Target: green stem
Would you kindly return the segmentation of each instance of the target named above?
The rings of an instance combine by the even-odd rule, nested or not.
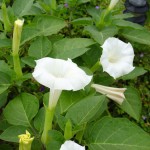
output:
[[[106,18],[110,11],[111,10],[107,9],[105,10],[101,13],[101,15],[99,20],[96,24],[96,25],[100,30],[104,28],[105,24],[105,18]]]
[[[15,55],[13,55],[13,56],[14,70],[16,74],[18,80],[19,79],[23,76],[21,75],[23,75],[22,70],[20,63],[20,59],[18,54]]]
[[[45,117],[44,128],[41,139],[43,144],[46,145],[48,141],[48,131],[52,129],[52,123],[54,116],[55,108],[49,108],[45,106]]]
[[[96,71],[100,68],[100,61],[97,62],[92,66],[90,70],[94,73]]]

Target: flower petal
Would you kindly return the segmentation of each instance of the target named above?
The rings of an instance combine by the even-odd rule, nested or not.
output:
[[[89,76],[74,63],[69,59],[67,61],[59,59],[55,59],[46,57],[38,60],[35,62],[37,63],[33,73],[32,74],[35,79],[36,80],[41,84],[52,89],[63,90],[74,90],[74,91],[82,89],[91,81],[92,77],[93,76]]]
[[[60,150],[85,150],[85,147],[83,146],[81,146],[73,141],[66,141],[63,145],[62,143]]]
[[[115,78],[117,78],[124,75],[129,73],[134,69],[133,65],[134,53],[132,45],[129,43],[125,43],[118,39],[113,37],[111,37],[106,40],[102,46],[103,50],[100,60],[101,63],[103,68],[103,71],[105,71],[111,76]]]

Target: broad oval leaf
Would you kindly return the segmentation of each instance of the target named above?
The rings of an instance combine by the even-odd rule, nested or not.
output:
[[[63,39],[54,43],[53,47],[52,56],[56,58],[65,59],[69,59],[67,58],[73,59],[79,56],[80,56],[89,50],[91,48],[86,48],[89,46],[95,43],[94,42],[94,41],[90,39],[84,38],[74,38],[70,39],[64,38],[66,39]]]
[[[29,56],[34,57],[37,59],[43,58],[43,57],[47,56],[50,52],[52,48],[52,44],[51,43],[47,37],[38,37],[31,45],[28,52]]]
[[[89,149],[90,150],[134,150],[149,150],[150,146],[150,136],[140,128],[133,123],[126,119],[116,118],[104,117],[104,118],[91,125],[87,130],[85,139],[86,139]]]
[[[14,12],[17,17],[21,17],[25,15],[31,8],[33,4],[33,1],[35,0],[15,0],[15,2],[14,2],[12,7]]]
[[[139,121],[141,113],[142,105],[140,97],[138,92],[137,89],[136,89],[132,87],[128,87],[126,91],[125,92],[125,99],[120,107],[122,109],[132,117],[138,121]]]
[[[0,136],[0,139],[3,140],[11,142],[15,142],[18,143],[19,141],[18,135],[23,134],[25,134],[26,128],[27,127],[21,126],[11,126],[5,130]]]
[[[112,26],[113,27],[109,27],[104,29],[100,31],[94,26],[86,26],[84,30],[88,32],[90,34],[93,39],[101,45],[103,44],[106,39],[115,35],[118,33],[118,29],[117,28]]]
[[[15,125],[30,126],[30,121],[34,118],[38,111],[39,107],[39,103],[37,98],[33,95],[27,93],[23,93],[21,94],[13,99],[14,100],[10,101],[4,110],[4,115],[6,119],[10,124]]]
[[[143,44],[150,45],[150,39],[149,41],[150,37],[150,31],[146,30],[147,29],[143,30],[139,30],[129,29],[125,29],[121,32],[122,36],[123,36],[128,39],[132,41],[137,42],[141,44]]]
[[[120,19],[118,20],[113,21],[113,25],[114,24],[118,26],[123,28],[123,27],[127,28],[128,27],[141,30],[146,29],[144,27],[136,23],[135,23],[128,21]]]
[[[67,112],[68,109],[80,100],[83,99],[84,95],[82,91],[63,91],[59,99],[58,104],[56,108],[57,111],[59,111],[59,114],[63,114],[63,113]]]
[[[37,16],[31,25],[28,25],[23,28],[21,40],[21,45],[25,43],[25,42],[30,40],[38,36],[50,36],[48,35],[56,34],[58,32],[67,25],[64,20],[61,19],[53,16],[41,15],[43,16]]]
[[[71,119],[71,120],[76,126],[81,125],[85,123],[86,123],[92,119],[93,119],[93,118],[99,110],[100,109],[104,107],[105,107],[105,106],[107,102],[105,99],[105,96],[89,96],[85,98],[74,105],[69,109],[66,115],[66,118]],[[100,113],[99,115],[101,115]]]
[[[148,71],[144,70],[144,68],[139,67],[135,67],[135,69],[133,71],[128,74],[121,77],[121,79],[126,80],[133,79],[137,77],[146,73]]]

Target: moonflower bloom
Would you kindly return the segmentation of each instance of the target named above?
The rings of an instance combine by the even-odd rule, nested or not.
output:
[[[71,90],[76,91],[82,89],[91,81],[92,77],[93,76],[89,76],[74,63],[69,59],[66,61],[67,60],[55,59],[46,57],[35,61],[37,62],[36,63],[36,66],[33,73],[32,74],[35,80],[39,82],[41,84],[49,88],[50,88],[50,95],[49,106],[51,107],[55,107],[62,90]]]
[[[118,2],[120,0],[111,0],[110,5],[109,3],[108,9],[111,9],[109,10],[113,9]]]
[[[91,87],[95,88],[96,91],[107,96],[109,98],[113,100],[119,104],[121,105],[123,102],[125,98],[124,93],[126,89],[127,88],[117,88],[105,86],[96,84],[92,84]]]
[[[85,147],[78,144],[73,141],[69,141],[71,140],[67,141],[63,144],[61,146],[60,150],[85,150]]]
[[[44,145],[46,145],[48,142],[48,131],[52,129],[52,123],[54,115],[55,108],[60,95],[63,89],[64,90],[71,90],[76,91],[82,89],[91,81],[92,77],[93,76],[89,76],[74,63],[69,59],[67,61],[59,59],[55,59],[46,57],[35,61],[37,62],[33,73],[32,74],[35,80],[39,82],[41,84],[49,88],[50,88],[50,94],[48,108],[46,105],[45,108],[45,117],[44,128],[41,139]]]
[[[102,54],[100,60],[101,63],[103,68],[103,71],[105,71],[111,76],[115,79],[122,76],[127,74],[131,72],[136,67],[133,67],[134,51],[132,45],[130,43],[126,43],[116,38],[112,37],[107,39],[106,39],[103,45],[102,46],[103,49]]]

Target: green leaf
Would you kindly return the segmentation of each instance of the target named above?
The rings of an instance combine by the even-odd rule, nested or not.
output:
[[[36,8],[36,4],[34,7],[34,4],[33,4],[29,11],[24,14],[24,15],[28,16],[33,15],[31,16],[40,15],[42,14],[42,11],[39,7],[38,9],[38,5]]]
[[[48,55],[50,52],[52,48],[52,44],[51,43],[47,37],[39,37],[33,42],[32,43],[30,47],[29,46],[29,50],[28,52],[29,56],[34,57],[38,59],[42,58]]]
[[[19,140],[18,135],[23,134],[25,134],[26,128],[27,127],[19,126],[12,126],[8,128],[0,135],[0,139],[3,140],[11,142],[17,142],[18,144]]]
[[[66,39],[63,39],[59,41],[54,43],[53,47],[52,56],[54,56],[56,58],[65,59],[69,59],[67,58],[73,59],[79,56],[80,56],[89,50],[89,48],[86,48],[89,46],[95,43],[94,42],[94,41],[90,39],[84,38],[76,38],[70,39],[64,38]]]
[[[15,0],[15,2],[14,2],[12,7],[14,12],[17,17],[21,17],[25,15],[31,8],[33,4],[33,1],[35,0]]]
[[[4,110],[4,115],[7,121],[11,124],[15,125],[30,126],[30,122],[34,117],[37,113],[39,108],[39,103],[37,98],[33,95],[27,93],[23,93],[21,94],[13,99],[13,100],[9,102],[9,103]]]
[[[41,16],[37,16],[31,25],[28,25],[23,28],[22,34],[21,45],[30,40],[38,36],[48,36],[54,34],[56,34],[58,32],[67,25],[64,20],[61,19],[53,16],[49,16],[43,15]]]
[[[66,112],[67,112],[68,109],[80,100],[83,99],[84,95],[82,92],[83,91],[63,91],[60,97],[56,108],[58,112],[58,109],[60,113],[58,114],[62,114]]]
[[[90,2],[90,0],[77,0],[77,4],[79,5],[85,3]]]
[[[90,17],[86,17],[84,18],[79,18],[72,21],[72,24],[75,25],[92,25],[93,22],[91,18]]]
[[[0,48],[11,47],[12,45],[12,43],[10,39],[0,39]]]
[[[74,105],[69,109],[66,115],[66,118],[70,119],[74,125],[75,124],[77,126],[81,125],[85,123],[86,123],[92,119],[93,119],[93,118],[99,110],[100,109],[105,105],[105,96],[89,96],[85,98]],[[101,115],[100,113],[99,115]]]
[[[45,117],[44,119],[45,114],[45,110],[43,106],[39,111],[37,115],[35,116],[34,121],[34,125],[37,130],[41,133],[43,131],[44,123]]]
[[[14,71],[10,69],[10,65],[9,67],[7,63],[4,62],[6,61],[0,60],[0,72],[6,73],[7,75],[12,76],[14,72]]]
[[[139,67],[135,67],[135,69],[131,72],[128,74],[121,77],[121,79],[126,80],[133,79],[146,73],[147,71],[143,69],[145,68]]]
[[[23,63],[33,68],[34,68],[36,64],[35,59],[35,58],[28,56],[24,56],[26,57],[22,57],[21,60]]]
[[[48,136],[49,140],[47,141],[49,141],[47,145],[46,150],[60,150],[61,145],[64,141],[64,138],[61,132],[55,130],[51,130],[50,132],[49,130]]]
[[[5,118],[4,118],[0,120],[0,130],[3,131],[7,129],[7,128],[11,126],[6,120]]]
[[[120,27],[124,27],[127,28],[128,27],[141,30],[146,29],[144,27],[136,23],[135,23],[128,21],[120,19],[118,20],[113,21],[113,25],[114,24]]]
[[[143,44],[150,45],[150,39],[149,41],[150,37],[150,31],[146,30],[140,30],[128,29],[124,29],[123,31],[122,29],[121,35],[128,39],[132,41],[137,42],[141,44]]]
[[[126,119],[116,118],[104,117],[104,118],[98,121],[90,126],[87,131],[86,137],[87,145],[88,143],[89,150],[129,150],[149,150],[150,146],[150,136],[140,128],[133,123]]]
[[[138,121],[139,121],[141,113],[141,110],[142,106],[140,97],[138,92],[135,88],[131,87],[129,87],[125,92],[125,98],[126,98],[123,102],[121,106],[120,104],[120,108],[122,109],[132,117]]]
[[[4,106],[6,104],[7,100],[8,92],[2,92],[4,93],[0,94],[0,108]]]
[[[0,94],[1,94],[5,91],[7,90],[10,85],[10,78],[6,73],[0,72]]]
[[[43,148],[42,149],[43,146],[40,140],[38,139],[34,139],[31,146],[32,146],[31,149],[32,150],[42,150]]]
[[[106,39],[113,36],[117,34],[118,31],[117,28],[112,26],[113,27],[109,27],[104,29],[100,31],[94,26],[86,26],[85,29],[85,31],[89,32],[89,33],[93,39],[101,45],[103,44]]]

